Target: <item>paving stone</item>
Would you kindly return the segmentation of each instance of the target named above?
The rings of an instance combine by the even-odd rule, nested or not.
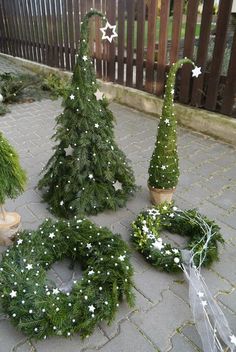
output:
[[[121,326],[119,334],[115,337],[107,344],[101,348],[100,347],[99,351],[104,352],[129,352],[133,351],[152,352],[157,351],[157,350],[138,330],[133,324],[128,321],[124,321]]]
[[[146,297],[153,302],[156,303],[162,299],[162,293],[163,291],[168,289],[174,279],[174,275],[173,275],[158,271],[159,270],[152,267],[150,267],[150,269],[142,273],[138,273],[134,275],[134,279],[135,287]]]
[[[104,322],[100,323],[100,328],[104,331],[105,335],[110,339],[114,337],[114,336],[118,334],[120,326],[124,320],[128,318],[131,314],[134,315],[138,313],[144,312],[151,308],[153,304],[149,301],[141,294],[136,290],[134,288],[135,300],[135,306],[133,307],[129,307],[127,303],[128,302],[122,302],[120,305],[114,320],[113,321],[111,325],[109,325]]]
[[[155,344],[160,351],[164,351],[168,350],[171,346],[169,339],[178,328],[185,323],[192,320],[190,309],[187,304],[168,290],[163,293],[163,297],[162,301],[149,311],[144,314],[135,315],[131,319],[142,331],[145,335],[149,337],[151,341]]]
[[[233,292],[226,294],[220,294],[217,296],[217,300],[221,302],[232,311],[235,315],[236,317],[236,289],[234,289]]]
[[[16,344],[12,351],[13,352],[37,352],[33,346],[28,342],[26,342],[22,344],[23,343],[21,343],[17,345]]]
[[[201,339],[194,325],[189,325],[191,324],[187,325],[182,329],[181,330],[184,336],[188,338],[194,345],[202,351],[202,346]]]
[[[61,337],[52,337],[42,341],[34,342],[33,344],[38,352],[52,352],[56,351],[57,352],[81,352],[84,350],[96,348],[105,344],[108,340],[101,331],[98,327],[93,334],[87,339],[83,340],[77,335],[74,336],[68,339]]]
[[[182,335],[178,333],[174,335],[174,336],[171,340],[172,346],[171,350],[168,351],[175,352],[196,352],[200,350],[195,347]]]
[[[0,320],[0,352],[10,352],[15,345],[26,340],[26,337],[16,330],[12,324],[7,320]]]

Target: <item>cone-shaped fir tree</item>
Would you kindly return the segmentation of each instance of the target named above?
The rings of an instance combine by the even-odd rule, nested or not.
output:
[[[6,140],[0,131],[0,206],[2,207],[8,197],[9,198],[13,199],[23,192],[26,182],[26,175],[23,169],[21,168],[18,155],[13,147],[8,143],[7,138]]]
[[[57,129],[53,138],[59,143],[54,147],[55,152],[46,166],[46,172],[44,176],[39,182],[39,189],[45,188],[44,199],[49,204],[51,212],[60,217],[69,217],[76,214],[95,214],[106,209],[113,209],[124,206],[128,198],[136,189],[134,176],[124,154],[118,147],[114,140],[113,123],[113,114],[108,108],[107,100],[102,98],[97,85],[95,75],[89,54],[89,18],[95,14],[103,18],[103,14],[96,11],[91,11],[84,17],[81,30],[80,48],[70,88],[64,102],[64,112],[57,117]]]
[[[149,180],[148,182],[150,187],[158,189],[175,189],[177,185],[179,176],[178,156],[177,147],[177,141],[176,130],[177,124],[174,112],[174,107],[173,103],[176,74],[178,70],[183,64],[188,63],[194,65],[194,64],[190,59],[184,58],[173,64],[170,69],[165,89],[164,102],[163,101],[162,113],[160,117],[160,122],[158,128],[158,134],[153,154],[150,162],[149,171]]]

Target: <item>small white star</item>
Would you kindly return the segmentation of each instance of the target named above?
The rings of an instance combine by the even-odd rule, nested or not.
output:
[[[167,206],[163,206],[163,210],[167,210],[168,209]]]
[[[207,305],[207,301],[203,301],[201,302],[203,307],[206,307]]]
[[[165,164],[164,166],[163,164],[161,167],[162,170],[165,170],[166,168]],[[164,208],[163,207],[163,209],[164,209]]]
[[[49,238],[53,239],[55,236],[55,234],[54,233],[50,233],[49,236]]]
[[[97,100],[102,100],[103,98],[103,93],[101,91],[97,90],[95,94]]]
[[[235,335],[231,335],[230,338],[231,343],[235,345],[236,347],[236,336]]]
[[[85,246],[89,249],[93,248],[92,247],[91,243],[89,243]]]
[[[162,243],[163,242],[157,241],[156,240],[153,244],[153,247],[159,250],[162,250],[163,246],[164,247]]]
[[[118,258],[120,261],[124,261],[125,259],[125,255],[122,256],[121,254]]]
[[[200,291],[197,293],[197,294],[199,298],[200,298],[204,297],[204,293]]]
[[[173,88],[171,91],[171,94],[174,94],[175,90]]]
[[[88,178],[89,176],[89,179],[93,179],[93,174],[89,174]]]
[[[99,126],[99,124],[97,122],[94,126],[96,127],[94,128],[98,128]]]
[[[192,71],[192,77],[196,77],[197,78],[202,72],[201,71],[201,67],[199,67],[195,66],[195,67]]]
[[[11,298],[15,298],[17,295],[17,291],[12,290],[10,294]]]
[[[73,94],[71,94],[70,97],[71,100],[74,100],[75,99],[75,95]]]
[[[96,308],[92,305],[91,305],[88,307],[90,312],[94,313],[95,309]]]
[[[103,35],[102,36],[102,40],[106,39],[111,43],[113,39],[114,38],[118,36],[118,34],[116,32],[116,25],[109,25],[111,24],[107,21],[106,25],[104,26],[106,27],[100,28],[100,29]],[[109,37],[106,33],[107,29],[111,29],[112,31],[112,33]]]
[[[169,119],[165,119],[164,122],[167,124],[169,124],[170,120]]]
[[[22,238],[21,240],[20,238],[17,242],[18,245],[22,244],[23,242]]]
[[[61,207],[62,206],[64,205],[64,201],[62,200],[60,203]]]
[[[86,55],[85,55],[82,57],[83,61],[87,61],[88,59]]]
[[[88,275],[93,275],[95,272],[92,270],[91,269],[88,273]]]
[[[59,292],[58,288],[55,289],[54,288],[52,294],[56,295],[59,294],[60,290]]]
[[[34,267],[33,266],[32,264],[27,264],[26,269],[30,270]]]
[[[149,232],[149,229],[145,224],[142,228],[142,229],[145,233]]]
[[[174,218],[175,214],[174,216],[174,213],[171,213],[169,216],[172,218]]]

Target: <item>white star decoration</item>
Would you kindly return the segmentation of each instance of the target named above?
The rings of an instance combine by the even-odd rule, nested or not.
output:
[[[169,119],[165,119],[164,122],[167,124],[169,124],[170,120],[169,122]]]
[[[95,128],[98,128],[99,126],[99,124],[97,122],[95,125]]]
[[[60,293],[59,292],[58,288],[55,289],[54,288],[52,294],[56,295]]]
[[[89,174],[88,178],[89,176],[89,179],[93,179],[93,174]]]
[[[203,301],[201,302],[203,307],[206,307],[207,305],[207,301]]]
[[[83,61],[87,61],[88,59],[86,55],[85,55],[82,57]]]
[[[122,256],[121,254],[118,258],[120,261],[124,261],[125,259],[125,255]]]
[[[21,240],[20,238],[17,242],[18,245],[22,244],[23,242],[22,238]]]
[[[88,273],[88,275],[93,275],[95,272],[92,270],[91,269]]]
[[[107,21],[106,25],[105,26],[105,27],[100,28],[101,31],[103,35],[102,36],[102,40],[108,39],[107,40],[111,43],[113,39],[114,38],[118,36],[118,34],[116,32],[116,25],[112,25]],[[112,33],[109,37],[106,33],[106,32],[109,29],[113,30],[112,31]]]
[[[91,305],[88,307],[90,312],[94,313],[95,309],[96,308],[92,305]]]
[[[54,233],[50,233],[49,236],[49,238],[53,239],[55,236],[55,234]]]
[[[197,294],[199,298],[200,298],[204,297],[204,293],[200,291],[197,293]]]
[[[231,343],[235,345],[236,347],[236,336],[235,335],[231,335],[230,338]]]
[[[85,246],[89,249],[93,248],[92,247],[91,243],[89,243]]]
[[[13,290],[12,290],[10,294],[11,298],[13,298],[17,296],[17,292]]]
[[[97,90],[95,94],[97,100],[102,100],[103,98],[103,93],[99,90]]]
[[[64,201],[62,200],[60,203],[61,207],[62,206],[64,205]]]
[[[201,71],[201,67],[199,67],[195,66],[195,67],[192,71],[192,77],[196,77],[197,78],[202,72]]]
[[[163,164],[161,167],[162,170],[165,170],[166,168],[165,164],[164,166]],[[163,207],[163,209],[164,209],[164,208]]]
[[[161,241],[156,241],[153,243],[153,247],[159,250],[162,250],[163,246],[164,247]]]
[[[27,264],[26,269],[30,270],[34,267],[33,266],[32,264]]]
[[[75,99],[75,95],[73,94],[71,94],[70,97],[71,100],[74,100]]]

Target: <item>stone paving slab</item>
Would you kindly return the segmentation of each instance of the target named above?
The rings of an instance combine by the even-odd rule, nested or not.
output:
[[[141,210],[150,206],[147,185],[147,171],[155,140],[158,120],[152,117],[117,104],[111,104],[111,108],[116,117],[115,133],[118,142],[132,163],[138,185],[142,187],[128,203],[126,207],[115,212],[110,211],[90,218],[97,224],[108,227],[114,232],[121,233],[122,237],[130,245],[135,273],[134,278],[137,301],[135,309],[130,309],[123,302],[112,326],[101,324],[88,340],[81,341],[78,335],[67,340],[60,338],[51,338],[42,342],[25,342],[25,337],[21,334],[0,314],[0,352],[16,351],[21,352],[33,351],[38,352],[78,352],[99,350],[105,352],[159,351],[163,352],[172,351],[176,352],[201,351],[201,344],[195,328],[192,324],[192,317],[188,302],[188,288],[183,275],[168,275],[153,268],[135,251],[130,241],[130,224]],[[198,207],[203,213],[217,221],[222,229],[226,244],[220,248],[220,261],[214,264],[211,270],[204,270],[204,275],[213,293],[224,310],[236,334],[236,310],[235,303],[236,269],[236,151],[233,147],[197,133],[178,127],[181,174],[179,185],[174,196],[178,206],[182,208]],[[49,215],[46,204],[41,202],[41,195],[35,187],[39,179],[39,173],[51,155],[53,143],[50,139],[52,135],[56,117],[61,111],[60,101],[45,100],[29,104],[13,105],[10,113],[0,118],[0,129],[17,149],[20,155],[22,164],[26,169],[29,177],[26,192],[16,200],[7,202],[7,208],[18,211],[22,216],[23,228],[34,229]],[[52,268],[61,282],[69,280],[72,274],[65,263],[61,263]],[[183,244],[182,239],[167,234],[168,238]],[[5,249],[0,247],[0,253]]]

